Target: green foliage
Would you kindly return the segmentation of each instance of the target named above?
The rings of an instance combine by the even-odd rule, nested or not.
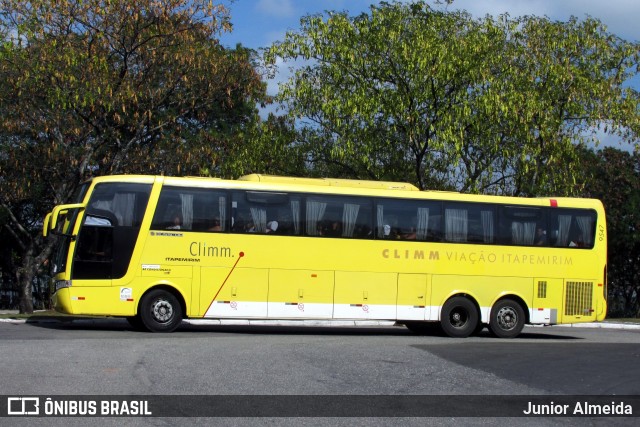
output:
[[[265,88],[251,61],[251,52],[241,48],[231,52],[222,48],[214,37],[229,26],[226,10],[207,1],[174,0],[162,2],[149,0],[28,2],[0,1],[2,21],[11,37],[11,43],[3,47],[1,102],[2,116],[0,131],[9,138],[15,138],[15,145],[6,149],[23,166],[19,171],[16,163],[7,165],[5,169],[19,172],[14,178],[15,190],[28,188],[24,178],[57,182],[69,179],[73,184],[86,175],[144,171],[182,173],[181,166],[163,164],[169,158],[169,163],[181,163],[186,170],[192,170],[190,153],[199,149],[197,136],[212,131],[224,134],[223,128],[255,119],[255,102],[263,98]],[[55,195],[57,203],[67,199],[74,185]]]
[[[584,184],[584,196],[602,199],[607,214],[608,244],[609,313],[614,316],[640,317],[640,245],[640,154],[627,152],[612,148],[606,148],[596,152],[585,149],[580,150],[580,167],[589,173]]]
[[[304,176],[307,172],[305,153],[295,141],[297,135],[294,129],[293,121],[282,116],[277,116],[270,114],[266,120],[260,122],[236,135],[237,141],[231,145],[225,162],[220,162],[217,175],[228,177],[233,177],[256,172],[275,175],[298,176]]]
[[[581,22],[574,18],[566,22],[552,22],[545,18],[526,17],[516,21],[518,31],[513,33],[510,69],[503,89],[504,101],[521,121],[514,126],[512,136],[517,143],[516,148],[527,157],[517,159],[512,165],[517,177],[515,185],[519,193],[530,195],[555,193],[568,195],[579,194],[580,188],[577,184],[583,171],[579,166],[575,149],[579,145],[598,142],[598,129],[617,135],[630,142],[637,141],[638,119],[638,93],[630,88],[624,88],[624,82],[636,74],[639,55],[638,44],[628,43],[608,33],[600,22],[590,18]]]
[[[274,44],[266,53],[266,60],[273,64],[277,59],[305,61],[291,79],[282,85],[277,99],[287,105],[290,116],[302,120],[301,138],[316,173],[365,178],[407,180],[425,188],[526,195],[546,193],[575,194],[575,144],[596,137],[599,125],[634,141],[638,128],[638,93],[621,85],[637,71],[638,45],[621,40],[608,33],[598,20],[553,22],[546,18],[526,17],[514,20],[506,16],[476,20],[464,12],[435,10],[422,1],[408,4],[396,2],[371,6],[370,13],[350,18],[345,12],[303,17],[300,31],[288,33],[283,42]]]
[[[264,85],[255,65],[255,52],[239,47],[231,51],[221,47],[217,39],[220,32],[231,29],[227,9],[206,0],[90,0],[34,1],[0,0],[0,34],[5,42],[0,47],[0,209],[4,222],[3,234],[7,234],[21,255],[20,277],[25,301],[30,299],[29,282],[34,273],[41,268],[51,248],[51,242],[44,243],[38,235],[37,224],[54,204],[67,202],[80,182],[93,175],[142,172],[174,174],[199,173],[213,162],[222,164],[229,144],[243,145],[244,141],[234,136],[245,129],[255,128],[258,120],[256,102],[267,102]]]

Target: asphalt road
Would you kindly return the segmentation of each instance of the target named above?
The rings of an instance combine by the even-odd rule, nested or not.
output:
[[[0,395],[198,395],[209,396],[260,395],[347,396],[358,395],[404,396],[409,395],[440,395],[487,396],[485,404],[500,401],[500,396],[536,395],[559,399],[561,395],[640,395],[640,331],[556,327],[546,328],[526,328],[520,337],[512,340],[494,339],[486,333],[466,339],[453,339],[439,335],[415,336],[403,327],[324,327],[184,325],[172,335],[135,332],[121,319],[88,322],[17,324],[0,322]],[[271,424],[348,425],[385,425],[384,420],[419,425],[455,425],[455,415],[441,418],[390,418],[268,418]],[[515,425],[633,425],[637,418],[515,418]],[[464,418],[464,425],[514,425],[514,418]],[[127,418],[129,425],[173,425],[173,418]],[[216,423],[261,425],[264,418],[215,418]],[[209,425],[211,420],[191,418],[188,423]],[[101,423],[120,425],[124,419],[102,419]],[[29,426],[29,420],[16,418],[9,419]],[[319,396],[317,406],[328,403]],[[82,417],[71,420],[82,426]]]

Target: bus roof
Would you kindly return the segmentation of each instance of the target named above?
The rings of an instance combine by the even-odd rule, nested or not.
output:
[[[417,187],[409,183],[385,181],[360,180],[329,178],[312,178],[292,177],[258,174],[249,174],[237,179],[241,181],[247,181],[271,183],[290,184],[324,186],[347,187],[377,189],[401,190],[410,191],[420,191]]]

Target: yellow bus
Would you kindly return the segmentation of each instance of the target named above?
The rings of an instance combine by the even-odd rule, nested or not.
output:
[[[467,337],[487,326],[493,335],[506,338],[518,336],[525,324],[550,325],[604,320],[606,312],[606,231],[604,207],[598,200],[570,198],[522,198],[422,191],[407,183],[283,177],[252,174],[235,180],[208,178],[123,175],[99,177],[83,184],[72,204],[56,206],[44,221],[44,233],[57,235],[57,246],[52,261],[52,299],[55,309],[62,313],[125,316],[134,327],[155,332],[175,330],[184,318],[239,319],[297,319],[390,320],[407,326],[411,331],[424,332],[430,324],[439,324],[450,337]]]

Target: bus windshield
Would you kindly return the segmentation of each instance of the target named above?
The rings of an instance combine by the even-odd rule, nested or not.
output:
[[[130,258],[133,252],[145,211],[151,189],[150,185],[131,183],[104,183],[96,185],[89,199],[75,249],[72,279],[110,279],[124,276],[128,267]]]

